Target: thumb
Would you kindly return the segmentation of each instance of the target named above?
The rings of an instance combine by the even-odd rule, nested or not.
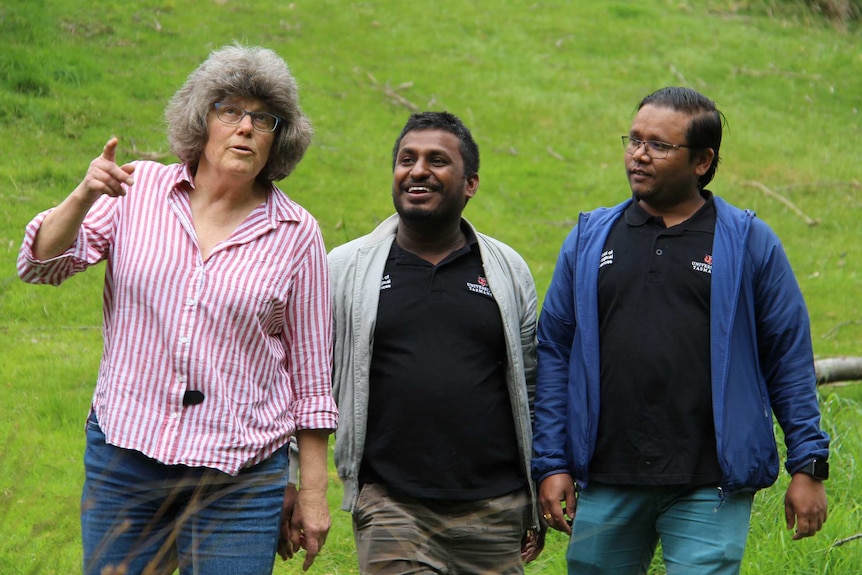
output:
[[[111,137],[105,145],[101,154],[101,157],[111,162],[115,162],[115,154],[118,143],[118,137]]]

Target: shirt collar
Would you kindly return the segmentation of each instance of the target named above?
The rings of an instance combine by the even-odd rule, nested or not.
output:
[[[716,214],[713,194],[708,190],[701,190],[701,196],[704,198],[705,202],[689,219],[679,224],[684,230],[699,231],[706,231],[713,232]],[[641,226],[651,221],[660,222],[661,218],[653,216],[647,212],[641,207],[636,199],[634,199],[625,210],[624,217],[626,224],[634,227]]]
[[[446,261],[454,257],[459,257],[465,253],[471,253],[480,254],[480,249],[477,237],[472,227],[467,221],[462,218],[460,225],[461,230],[465,237],[466,244],[450,254],[442,261]],[[398,245],[397,241],[393,241],[390,250],[390,256],[401,262],[417,259],[422,259]],[[407,260],[402,259],[407,257]]]
[[[298,221],[302,220],[302,208],[292,200],[274,184],[271,183],[265,206],[266,218],[274,228],[279,222]],[[172,181],[168,189],[170,194],[179,190],[190,191],[195,188],[191,170],[187,164],[176,164],[174,172],[171,177]]]

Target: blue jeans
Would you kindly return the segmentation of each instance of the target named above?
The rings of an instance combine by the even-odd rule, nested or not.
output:
[[[659,539],[662,545],[663,557],[668,575],[735,575],[739,573],[748,533],[753,494],[749,492],[728,495],[721,503],[717,487],[627,487],[592,483],[579,494],[571,541],[566,554],[569,575],[642,575],[647,573]]]
[[[260,464],[243,470],[235,477],[213,469],[162,464],[135,451],[108,445],[95,417],[91,414],[87,427],[87,443],[84,461],[86,474],[81,503],[81,516],[85,575],[98,575],[122,567],[128,575],[172,573],[178,567],[181,574],[271,575],[276,551],[283,498],[287,482],[288,455],[286,445]]]

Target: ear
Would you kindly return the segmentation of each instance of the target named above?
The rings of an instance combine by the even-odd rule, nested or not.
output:
[[[699,177],[707,173],[715,157],[715,151],[711,147],[703,150],[698,151],[694,158],[695,164],[695,174]]]
[[[466,178],[465,192],[466,198],[469,199],[473,197],[476,193],[478,189],[479,185],[479,177],[478,172]]]

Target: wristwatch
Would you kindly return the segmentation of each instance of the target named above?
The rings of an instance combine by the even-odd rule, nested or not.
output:
[[[816,479],[825,480],[829,478],[829,466],[828,461],[822,460],[814,459],[797,471],[800,472],[805,473]]]

